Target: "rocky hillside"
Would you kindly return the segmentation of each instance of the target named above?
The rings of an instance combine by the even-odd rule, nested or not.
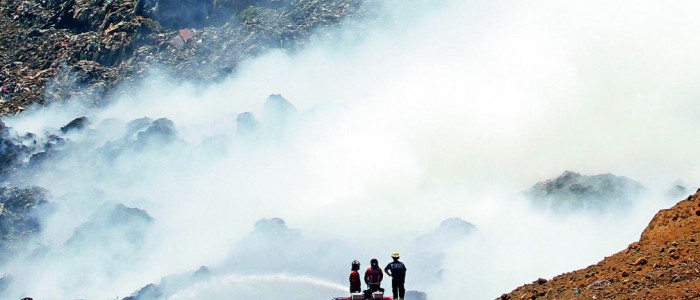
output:
[[[700,223],[700,190],[695,194],[690,196],[669,209],[658,212],[643,232],[639,241],[631,244],[625,249],[587,268],[557,276],[550,280],[540,278],[532,283],[522,286],[507,294],[502,295],[499,299],[700,299],[700,293]]]
[[[78,96],[85,102],[98,105],[122,83],[136,81],[155,66],[184,80],[214,80],[234,72],[241,61],[271,49],[297,50],[305,45],[312,34],[347,19],[367,15],[371,1],[355,0],[289,0],[183,0],[179,1],[157,0],[42,0],[34,1],[0,0],[0,116],[18,113],[30,105],[61,101]]]

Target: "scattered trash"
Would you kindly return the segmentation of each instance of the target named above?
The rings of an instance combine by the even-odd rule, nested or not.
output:
[[[193,33],[191,30],[184,28],[186,29],[180,29],[177,36],[176,36],[169,41],[170,44],[174,47],[179,50],[182,49],[189,39],[192,37]]]
[[[181,38],[182,38],[184,42],[186,42],[192,37],[193,33],[190,29],[184,28],[186,29],[183,29],[179,30],[179,34]]]
[[[185,44],[185,42],[183,38],[179,35],[170,40],[169,43],[174,47],[179,50],[183,48]]]
[[[0,55],[0,116],[16,114],[23,107],[65,100],[72,97],[80,97],[98,105],[112,93],[128,93],[133,87],[125,83],[134,82],[147,75],[150,66],[158,65],[160,70],[188,80],[215,80],[234,72],[242,60],[254,56],[273,47],[289,51],[302,48],[315,29],[338,24],[345,17],[370,15],[373,1],[357,0],[319,1],[291,0],[289,5],[248,4],[244,10],[236,0],[216,1],[212,10],[201,10],[209,2],[200,0],[167,3],[163,0],[131,0],[109,1],[95,0],[73,1],[46,0],[8,2],[0,17],[0,35],[6,48]],[[174,21],[189,18],[189,14],[206,15],[197,25]],[[160,10],[167,6],[173,6],[168,12],[178,13],[172,16]]]

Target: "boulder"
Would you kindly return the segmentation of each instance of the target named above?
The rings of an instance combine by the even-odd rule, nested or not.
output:
[[[278,94],[273,94],[268,97],[263,108],[263,126],[272,134],[281,134],[290,128],[287,127],[297,115],[297,110],[295,106],[282,96]]]
[[[64,126],[60,128],[60,131],[65,134],[66,133],[72,130],[80,130],[84,128],[88,125],[89,121],[88,118],[83,116],[75,119],[70,122]]]
[[[154,121],[143,131],[139,132],[136,136],[136,140],[137,148],[142,148],[150,146],[155,146],[167,144],[176,140],[177,140],[177,133],[174,122],[166,118],[161,118]]]
[[[89,254],[94,258],[112,262],[117,261],[123,262],[135,260],[138,252],[143,246],[145,240],[145,236],[153,221],[145,210],[127,207],[121,204],[105,203],[98,208],[87,220],[76,228],[66,244],[68,248],[80,253]]]
[[[266,118],[277,119],[284,119],[288,117],[296,112],[295,106],[280,94],[274,94],[269,96],[264,104],[264,111]]]

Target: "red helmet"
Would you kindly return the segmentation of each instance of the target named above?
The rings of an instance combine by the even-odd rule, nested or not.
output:
[[[360,262],[356,260],[355,260],[351,263],[352,269],[353,270],[359,270],[360,266]]]

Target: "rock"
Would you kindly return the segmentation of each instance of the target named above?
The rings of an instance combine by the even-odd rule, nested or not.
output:
[[[297,111],[293,104],[292,104],[285,98],[278,94],[273,94],[268,97],[264,105],[264,114],[266,119],[274,120],[278,121],[283,122],[292,117]]]
[[[154,121],[143,131],[139,132],[136,136],[136,143],[138,148],[142,148],[150,146],[161,146],[172,142],[177,139],[177,132],[175,128],[175,124],[170,120],[166,118],[161,118]]]
[[[330,276],[329,269],[344,273],[344,264],[329,263],[341,259],[337,254],[347,250],[348,244],[339,241],[305,238],[299,229],[289,228],[283,219],[277,218],[266,219],[256,221],[253,231],[234,245],[228,256],[225,267],[242,274],[255,274],[261,265],[267,266],[266,270],[269,274],[280,273],[293,273],[297,272],[313,276]],[[314,257],[316,261],[330,262],[321,264],[312,264],[304,263],[305,259],[298,259],[302,257]],[[285,249],[282,253],[279,249]]]
[[[66,246],[79,254],[89,254],[94,258],[106,261],[117,262],[131,261],[137,259],[137,253],[142,249],[146,234],[152,222],[151,218],[146,211],[136,208],[127,207],[121,204],[105,203],[98,208],[85,222],[76,228],[66,243]]]
[[[253,134],[256,130],[258,126],[257,122],[254,117],[252,113],[249,112],[239,113],[236,119],[236,132],[238,136],[249,136]]]
[[[667,190],[666,195],[671,198],[679,198],[687,196],[691,193],[690,189],[689,189],[684,186],[679,184],[675,184]]]
[[[296,108],[285,98],[278,94],[274,94],[269,96],[264,104],[261,125],[266,131],[266,133],[279,137],[283,136],[294,126],[290,126],[297,117],[298,114]]]
[[[75,119],[70,122],[66,125],[60,128],[60,131],[65,134],[66,133],[72,130],[80,130],[84,128],[88,125],[88,118],[83,116]]]
[[[607,174],[586,176],[570,171],[566,171],[557,178],[537,183],[524,194],[537,206],[549,207],[558,212],[565,212],[573,210],[587,209],[598,210],[619,207],[624,207],[635,197],[641,194],[645,189],[641,184],[629,178]]]
[[[284,220],[280,218],[264,219],[266,218],[259,220],[255,223],[254,228],[253,234],[258,234],[274,236],[288,234],[286,233],[292,232],[287,226]]]
[[[423,292],[417,291],[406,291],[405,296],[405,300],[427,300],[427,294]]]
[[[126,135],[128,136],[137,134],[139,132],[144,130],[150,126],[153,121],[152,119],[145,117],[133,120],[128,123],[127,124],[127,131]]]
[[[164,297],[164,293],[162,289],[159,285],[153,284],[148,284],[130,296],[122,299],[123,300],[142,300],[146,299],[150,300],[155,299],[161,299]]]
[[[144,300],[167,299],[181,290],[196,284],[211,279],[211,272],[207,267],[203,266],[194,272],[190,272],[186,273],[173,275],[162,278],[159,284],[148,284],[128,297],[121,299],[124,300]]]
[[[442,221],[438,228],[432,231],[418,237],[415,243],[423,248],[431,250],[440,250],[451,246],[458,242],[462,241],[476,231],[476,226],[460,218],[454,217],[456,218],[449,218]]]
[[[636,260],[633,264],[634,265],[646,265],[648,262],[646,258],[644,257],[640,257],[640,258]]]

